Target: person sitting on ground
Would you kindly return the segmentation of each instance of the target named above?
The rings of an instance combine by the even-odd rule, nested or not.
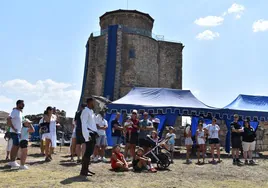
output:
[[[113,148],[113,150],[111,158],[111,166],[113,170],[118,171],[128,171],[131,164],[127,163],[124,156],[120,151],[120,145],[115,145]]]
[[[205,161],[205,132],[203,128],[203,123],[199,123],[198,126],[198,130],[196,132],[196,139],[198,147],[198,154],[197,152],[198,156],[197,154],[198,158],[198,164],[202,164],[200,162],[200,152],[202,152],[203,162],[204,165]]]
[[[147,170],[151,172],[157,172],[157,171],[153,166],[151,162],[151,159],[147,157],[143,156],[144,152],[143,148],[139,147],[137,150],[136,154],[132,162],[133,167],[134,171],[139,172],[144,171],[142,170]]]
[[[28,151],[27,146],[28,148],[29,134],[35,132],[35,130],[31,123],[33,123],[28,119],[26,118],[23,122],[23,126],[21,130],[20,141],[21,155],[20,162],[21,160],[20,169],[25,170],[29,169],[28,168],[25,164],[27,156]]]
[[[246,120],[244,122],[244,132],[242,134],[242,143],[244,155],[245,162],[246,166],[248,164],[254,165],[255,163],[252,158],[252,151],[256,150],[255,149],[256,141],[255,142],[256,134],[254,128],[250,126],[250,122]],[[248,161],[249,158],[249,163]]]
[[[173,163],[174,152],[175,142],[176,136],[174,132],[175,131],[174,127],[170,126],[169,129],[169,133],[167,133],[166,138],[170,137],[170,139],[168,141],[168,149],[171,153],[171,163]]]
[[[190,159],[190,156],[193,143],[192,139],[192,135],[191,126],[190,124],[187,124],[184,131],[185,142],[186,150],[187,150],[186,153],[186,164],[188,164],[192,163]]]

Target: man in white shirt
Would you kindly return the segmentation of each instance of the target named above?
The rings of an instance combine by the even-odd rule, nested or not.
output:
[[[7,119],[8,124],[11,128],[10,127],[11,138],[13,141],[13,145],[11,151],[11,160],[8,164],[12,167],[20,167],[20,165],[15,161],[19,148],[19,142],[22,126],[22,122],[23,120],[22,115],[22,111],[24,107],[24,101],[22,100],[18,100],[16,103],[16,108],[13,109],[11,113]]]
[[[97,130],[97,128],[95,120],[95,115],[93,110],[94,106],[94,102],[93,98],[88,98],[87,101],[87,107],[83,110],[81,115],[82,129],[82,133],[85,140],[86,148],[86,150],[82,159],[82,166],[81,170],[80,175],[85,176],[91,176],[96,174],[88,170],[88,167],[90,163],[90,158],[93,153],[96,142],[96,137],[98,137]]]
[[[97,132],[99,136],[96,140],[96,144],[94,154],[94,162],[100,161],[107,162],[107,160],[104,155],[105,155],[105,150],[107,146],[107,142],[106,131],[108,127],[108,122],[104,119],[105,113],[103,109],[96,117],[96,121],[98,132]]]

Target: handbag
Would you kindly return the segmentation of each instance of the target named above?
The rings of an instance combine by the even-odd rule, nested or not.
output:
[[[43,123],[40,123],[40,133],[43,134],[51,132],[50,131],[50,127],[49,129],[50,122],[44,122],[44,117],[43,119]]]
[[[7,142],[11,137],[11,133],[8,131],[7,131],[4,136],[4,138]]]

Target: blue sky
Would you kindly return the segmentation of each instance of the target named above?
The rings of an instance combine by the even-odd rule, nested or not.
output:
[[[51,0],[42,1],[28,0],[22,1],[18,0],[0,1],[0,63],[1,67],[0,82],[0,110],[10,111],[18,98],[26,99],[25,113],[38,113],[43,111],[46,106],[51,105],[66,110],[69,117],[75,113],[81,90],[85,53],[85,45],[90,33],[99,31],[99,17],[107,11],[127,8],[127,0],[116,0],[112,1],[106,0],[95,1],[91,0],[59,0],[55,1]],[[206,104],[218,107],[222,107],[230,103],[239,93],[248,94],[268,95],[266,72],[268,68],[266,46],[268,42],[268,2],[264,0],[255,1],[207,0],[171,0],[167,1],[153,0],[128,0],[128,9],[134,9],[148,13],[155,19],[153,34],[164,35],[165,39],[180,41],[185,45],[183,53],[183,88],[191,89],[196,96]]]

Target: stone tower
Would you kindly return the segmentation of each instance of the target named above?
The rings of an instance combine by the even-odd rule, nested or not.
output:
[[[85,99],[91,95],[100,95],[108,98],[111,100],[115,100],[125,95],[133,86],[146,87],[160,87],[182,89],[182,51],[184,47],[182,43],[178,43],[155,39],[152,34],[154,19],[148,14],[133,10],[117,10],[115,11],[107,12],[100,17],[101,34],[98,36],[90,35],[86,45],[86,56],[83,83],[80,103],[85,101]]]

